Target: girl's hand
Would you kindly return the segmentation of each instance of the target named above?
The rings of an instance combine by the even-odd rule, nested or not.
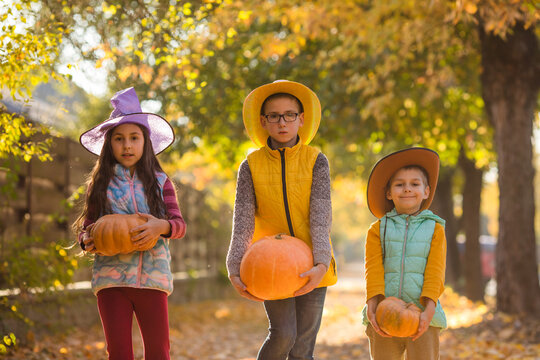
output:
[[[367,315],[368,319],[376,333],[383,337],[392,337],[383,331],[382,331],[379,326],[376,319],[376,310],[380,301],[384,299],[384,295],[378,295],[371,298],[367,301]]]
[[[82,241],[84,244],[85,249],[83,250],[86,252],[94,254],[100,254],[95,247],[95,245],[93,239],[90,234],[91,234],[92,226],[93,228],[94,224],[92,224],[87,227],[85,232],[82,235]]]
[[[299,275],[302,278],[307,277],[309,278],[308,282],[294,293],[294,296],[300,296],[306,294],[310,292],[317,286],[318,286],[327,271],[326,265],[322,264],[318,264],[307,271]]]
[[[423,335],[428,329],[435,312],[435,308],[436,304],[433,300],[424,297],[426,305],[424,311],[420,315],[420,320],[418,330],[416,334],[412,337],[412,341],[414,341]]]
[[[247,289],[246,285],[242,282],[239,276],[238,276],[233,275],[229,277],[231,283],[235,289],[241,296],[254,301],[262,302],[263,300],[261,299],[256,297],[248,292]]]
[[[147,222],[134,228],[130,230],[131,238],[134,244],[137,248],[141,248],[149,244],[158,237],[163,234],[168,234],[170,231],[170,223],[166,220],[157,218],[150,214],[137,213],[140,217],[146,219]]]

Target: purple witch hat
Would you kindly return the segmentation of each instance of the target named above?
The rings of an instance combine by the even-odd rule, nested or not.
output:
[[[160,116],[155,114],[142,112],[138,97],[133,87],[118,91],[112,98],[111,103],[114,109],[107,120],[87,131],[81,135],[79,141],[88,151],[96,155],[100,155],[101,153],[107,131],[119,125],[127,123],[137,124],[145,127],[148,131],[154,152],[157,155],[171,145],[174,140],[174,133],[172,127],[165,119]]]

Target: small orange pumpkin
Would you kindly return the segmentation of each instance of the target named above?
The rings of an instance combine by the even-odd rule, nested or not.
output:
[[[91,230],[91,236],[93,237],[94,245],[98,253],[107,256],[111,256],[119,254],[125,254],[137,251],[144,251],[154,247],[159,237],[157,237],[145,247],[137,248],[132,241],[129,231],[135,227],[145,223],[145,219],[136,214],[109,214],[101,217],[97,220]]]
[[[264,237],[250,245],[242,260],[240,270],[240,278],[247,287],[247,291],[258,298],[266,300],[274,300],[294,297],[294,292],[307,283],[308,279],[299,277],[299,275],[313,268],[313,258],[311,249],[306,243],[297,238],[283,234]]]
[[[414,303],[407,303],[400,299],[395,297],[386,298],[378,304],[376,312],[376,319],[379,326],[384,332],[392,336],[399,337],[408,337],[414,335],[418,329],[421,311]]]

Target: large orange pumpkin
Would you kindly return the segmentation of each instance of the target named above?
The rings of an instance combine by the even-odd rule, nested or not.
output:
[[[379,326],[384,332],[392,336],[401,337],[408,337],[414,335],[418,329],[421,311],[414,303],[407,303],[400,299],[395,297],[386,298],[378,304],[376,312],[376,319]]]
[[[308,282],[308,278],[299,278],[299,275],[313,268],[313,258],[311,248],[300,239],[283,234],[276,235],[264,237],[250,245],[242,260],[240,270],[240,278],[247,287],[247,291],[258,298],[266,300],[275,300],[293,297],[295,292]]]
[[[159,237],[154,238],[147,246],[140,248],[136,248],[133,243],[129,231],[135,227],[145,223],[145,219],[136,214],[109,214],[99,218],[91,229],[91,235],[93,238],[96,250],[102,255],[111,256],[119,254],[125,254],[137,251],[144,251],[154,247]]]

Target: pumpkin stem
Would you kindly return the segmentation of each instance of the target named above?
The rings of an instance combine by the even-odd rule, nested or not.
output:
[[[282,235],[285,235],[285,233],[277,233],[279,234],[275,235],[275,239],[281,240],[282,239]]]

